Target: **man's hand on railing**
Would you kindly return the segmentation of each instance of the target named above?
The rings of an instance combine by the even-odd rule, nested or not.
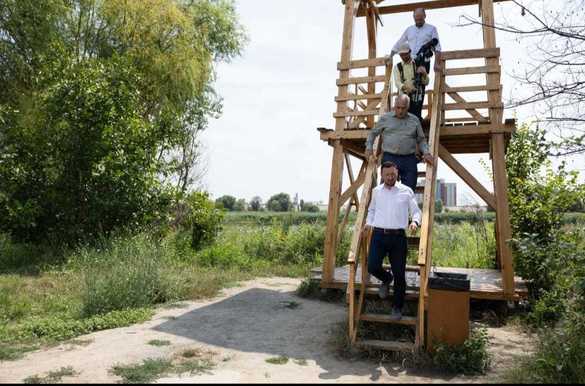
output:
[[[427,153],[423,155],[422,159],[428,164],[432,166],[433,166],[434,162],[434,157],[429,153]]]
[[[362,233],[364,233],[368,232],[372,230],[372,226],[371,225],[365,224],[362,229]]]
[[[412,235],[416,234],[418,227],[417,223],[413,221],[409,226],[409,229]]]

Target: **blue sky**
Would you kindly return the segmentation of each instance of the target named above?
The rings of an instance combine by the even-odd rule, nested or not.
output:
[[[295,193],[307,201],[327,201],[328,196],[332,149],[319,139],[317,127],[333,127],[334,97],[337,93],[335,82],[338,75],[336,64],[340,58],[343,9],[340,0],[298,0],[294,2],[258,0],[238,0],[236,4],[241,23],[245,26],[250,40],[242,56],[227,64],[220,64],[217,68],[216,89],[224,99],[224,112],[221,118],[212,121],[202,136],[207,168],[202,185],[216,197],[227,194],[248,200],[257,194],[265,200],[275,193],[285,192],[294,197]],[[427,12],[427,21],[438,28],[443,50],[482,48],[482,34],[479,26],[457,27],[461,15],[477,16],[477,5],[443,10],[431,10]],[[412,24],[411,14],[383,16],[384,26],[378,32],[378,56],[385,55],[406,27]],[[501,48],[503,70],[508,74],[522,66],[517,62],[527,50],[513,36],[498,32],[497,39]],[[458,198],[460,203],[481,201],[448,167],[439,163],[439,178],[459,183]],[[479,160],[489,161],[487,156],[457,156],[488,189],[492,191],[490,178]],[[356,25],[354,59],[367,58],[367,42],[364,23],[362,19]],[[520,17],[520,11],[512,4],[505,2],[495,5],[496,19]],[[504,96],[523,92],[508,75],[503,74]],[[517,117],[522,121],[530,119],[532,108],[517,111],[505,110],[505,117]],[[574,168],[582,159],[573,160]],[[355,159],[354,168],[360,163]]]

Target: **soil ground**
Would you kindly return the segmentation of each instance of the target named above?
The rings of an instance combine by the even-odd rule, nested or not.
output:
[[[348,316],[343,303],[334,303],[300,298],[294,294],[300,280],[284,278],[265,278],[243,283],[239,286],[224,290],[220,296],[206,301],[184,302],[173,308],[160,308],[153,319],[143,324],[95,333],[75,339],[75,343],[68,343],[31,353],[21,360],[10,362],[0,362],[0,382],[22,382],[26,377],[40,375],[71,365],[78,375],[63,378],[63,382],[114,383],[121,380],[109,371],[116,364],[136,364],[147,358],[169,358],[185,349],[199,349],[212,352],[215,367],[202,374],[169,376],[159,379],[158,383],[224,383],[228,382],[281,383],[330,383],[335,382],[390,383],[498,382],[507,368],[517,362],[518,358],[529,353],[532,342],[532,338],[514,327],[488,328],[493,363],[492,369],[487,375],[474,377],[462,376],[454,377],[414,370],[405,370],[400,364],[376,363],[370,360],[351,360],[340,358],[331,337]],[[290,358],[286,364],[271,364],[265,360],[277,357]],[[169,341],[170,345],[159,347],[147,343],[155,339]]]

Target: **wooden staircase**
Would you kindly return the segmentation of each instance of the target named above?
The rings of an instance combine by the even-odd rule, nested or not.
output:
[[[350,339],[353,344],[370,348],[391,351],[413,351],[420,348],[424,345],[425,305],[429,268],[431,266],[430,253],[435,196],[436,174],[438,158],[439,129],[441,124],[442,100],[440,92],[432,97],[433,105],[431,111],[431,120],[429,138],[429,148],[431,153],[437,160],[433,166],[426,165],[426,171],[418,173],[418,177],[425,177],[424,186],[417,188],[417,192],[423,193],[423,214],[420,238],[414,237],[409,239],[409,247],[418,246],[418,264],[420,279],[420,289],[418,299],[418,311],[416,316],[404,316],[399,320],[393,320],[389,315],[365,313],[366,291],[369,275],[367,271],[367,257],[372,233],[363,231],[372,190],[375,186],[376,174],[380,158],[379,154],[380,150],[379,138],[375,141],[374,148],[378,157],[373,157],[366,161],[366,174],[348,259],[349,269],[348,295],[349,307],[349,325]],[[359,339],[358,332],[361,321],[385,324],[393,324],[413,327],[415,331],[415,342],[369,340]],[[389,98],[392,63],[386,69],[385,85],[379,115],[385,114],[390,108]],[[355,283],[358,265],[362,267],[361,272],[361,285],[358,296]],[[434,90],[442,90],[443,76],[435,76]]]

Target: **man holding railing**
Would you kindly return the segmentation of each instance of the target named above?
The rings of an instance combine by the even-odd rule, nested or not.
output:
[[[365,229],[371,228],[373,232],[368,257],[368,272],[374,276],[382,282],[379,291],[379,296],[384,299],[388,296],[390,285],[394,279],[394,293],[392,313],[391,318],[395,320],[401,320],[406,288],[406,263],[408,248],[406,233],[407,228],[414,233],[421,224],[421,213],[412,190],[404,185],[397,182],[399,173],[397,165],[391,162],[387,162],[382,165],[381,174],[384,183],[373,189]],[[386,256],[390,258],[392,274],[383,269],[383,261]],[[409,213],[412,219],[409,224]]]
[[[409,97],[404,94],[396,97],[394,103],[394,111],[385,114],[380,117],[374,128],[370,130],[366,142],[366,150],[365,155],[368,159],[373,156],[373,147],[374,141],[377,136],[382,135],[382,144],[383,156],[382,163],[390,161],[397,165],[401,178],[401,182],[410,188],[414,192],[416,188],[418,171],[417,166],[418,160],[416,156],[417,148],[417,143],[423,154],[423,160],[429,164],[433,165],[433,158],[429,152],[429,148],[419,119],[412,114],[408,112],[410,101]]]

